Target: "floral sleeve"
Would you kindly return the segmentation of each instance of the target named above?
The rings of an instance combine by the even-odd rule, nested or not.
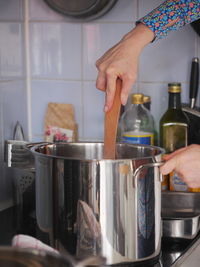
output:
[[[141,22],[147,26],[155,33],[155,37],[156,39],[160,39],[164,37],[168,34],[168,32],[172,30],[176,30],[181,27],[194,21],[200,18],[200,0],[167,0],[162,4],[145,16],[138,21]],[[175,23],[171,23],[174,22],[175,20]]]

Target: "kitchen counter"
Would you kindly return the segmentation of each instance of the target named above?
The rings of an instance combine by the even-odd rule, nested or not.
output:
[[[171,267],[169,266],[178,267],[178,266],[185,267],[195,267],[199,266],[200,258],[200,232],[197,237],[193,240],[187,240],[179,242],[174,240],[162,240],[162,248],[160,261],[155,263],[145,263],[145,265],[137,264],[127,264],[123,266],[128,266],[163,267]],[[39,239],[38,234],[40,234],[37,228],[35,219],[33,214],[30,216],[26,216],[23,218],[21,213],[20,206],[9,208],[0,212],[0,246],[11,245],[11,242],[14,235],[19,234],[30,235]]]
[[[177,266],[186,267],[191,266],[189,267],[194,267],[199,266],[200,262],[200,240],[199,238],[198,246],[194,247],[189,255],[186,255],[188,256],[182,259],[184,260],[180,260],[179,265],[175,265]]]
[[[160,266],[167,267],[172,267],[170,266],[176,267],[180,267],[178,266],[184,267],[188,266],[192,267],[196,267],[200,265],[195,263],[199,261],[200,261],[200,233],[192,240],[169,240],[163,239],[162,242],[162,264],[164,264]],[[199,250],[199,255],[198,253]]]
[[[180,266],[183,267],[188,267],[188,266],[192,267],[196,267],[200,265],[200,237],[196,239],[196,243],[195,241],[191,247],[190,245],[190,247],[183,256],[178,259],[177,260],[174,264],[173,266],[176,267]]]

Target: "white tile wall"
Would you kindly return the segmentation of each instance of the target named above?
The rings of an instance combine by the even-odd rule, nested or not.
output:
[[[80,80],[81,78],[81,24],[63,23],[31,23],[30,27],[31,45],[31,60],[32,64],[31,66],[33,78],[67,79],[71,79]]]
[[[97,71],[95,65],[96,60],[101,56],[111,47],[122,38],[124,34],[131,30],[133,24],[127,23],[103,23],[99,24],[93,23],[83,24],[83,80],[95,80],[97,75]]]
[[[94,80],[93,82],[84,82],[83,87],[83,93],[84,113],[84,118],[83,122],[84,128],[83,138],[81,139],[97,141],[102,140],[103,136],[104,115],[103,109],[104,103],[104,94],[102,91],[96,90],[95,84]]]
[[[103,115],[104,94],[95,89],[95,83],[97,72],[95,65],[95,61],[108,49],[121,39],[134,25],[135,21],[163,2],[162,0],[119,0],[110,12],[102,17],[92,21],[86,22],[76,22],[50,9],[43,1],[37,0],[30,0],[30,18],[31,22],[30,26],[31,40],[31,65],[33,82],[32,85],[32,110],[36,103],[39,107],[38,111],[32,111],[33,129],[34,138],[41,138],[45,106],[49,100],[54,101],[58,98],[58,91],[63,94],[64,98],[73,102],[74,92],[67,90],[67,97],[62,85],[72,81],[76,84],[80,82],[80,87],[83,86],[83,91],[78,103],[76,103],[77,114],[83,112],[79,117],[79,121],[80,139],[103,139]],[[166,40],[160,40],[146,47],[140,59],[138,81],[133,87],[133,92],[139,91],[148,94],[152,97],[152,112],[157,122],[167,105],[167,82],[178,81],[183,82],[183,98],[184,102],[188,102],[188,95],[189,77],[192,58],[199,53],[199,41],[194,32],[189,25],[181,30],[170,34]],[[56,90],[52,88],[56,85]]]
[[[33,137],[33,141],[39,141],[43,140],[44,130],[44,121],[45,113],[47,108],[48,102],[69,103],[74,105],[75,111],[76,120],[79,126],[79,133],[81,138],[82,134],[83,124],[83,119],[82,114],[83,116],[82,97],[82,89],[81,82],[59,81],[54,80],[50,81],[46,80],[36,81],[34,80],[32,83],[32,121]]]
[[[148,1],[144,0],[140,0],[138,1],[139,5],[138,8],[139,12],[138,13],[140,19],[142,17],[158,6],[165,1],[161,0],[152,0]]]
[[[23,28],[22,23],[6,22],[0,22],[0,31],[1,35],[0,42],[0,79],[12,79],[20,78],[25,75],[24,74],[24,49],[23,32]]]
[[[195,43],[194,41],[195,37],[195,33],[192,28],[188,25],[182,29],[177,32],[170,33],[168,37],[169,38],[158,40],[151,44],[146,47],[143,52],[140,59],[139,80],[145,82],[157,82],[164,81],[162,82],[174,81],[187,82],[189,79],[190,62],[195,55]]]
[[[24,0],[0,0],[0,20],[11,21],[15,21],[15,20],[19,21],[23,19],[24,5],[23,7]]]
[[[19,121],[23,128],[25,133],[26,138],[27,136],[27,107],[26,90],[25,83],[22,79],[18,81],[14,81],[2,82],[0,84],[1,106],[3,118],[3,135],[4,139],[12,139],[13,135],[14,127],[17,121]]]
[[[18,120],[23,127],[26,137],[27,135],[27,104],[25,80],[24,81],[25,73],[25,66],[24,31],[23,33],[24,27],[23,23],[24,15],[24,0],[0,0],[0,78],[0,210],[10,207],[13,203],[14,198],[13,191],[13,184],[14,180],[9,168],[5,168],[4,157],[4,141],[13,137],[14,126]]]
[[[0,126],[1,124],[0,131],[0,210],[10,207],[13,203],[14,199],[13,188],[14,179],[13,173],[13,169],[6,168],[6,164],[4,162],[4,146],[5,140],[12,139],[15,125],[18,120],[23,128],[26,139],[27,135],[27,112],[26,89],[25,84],[23,80],[16,81],[12,80],[14,81],[0,82]]]
[[[64,16],[50,8],[44,0],[29,0],[30,9],[29,14],[30,20],[33,21],[70,21],[72,20]]]

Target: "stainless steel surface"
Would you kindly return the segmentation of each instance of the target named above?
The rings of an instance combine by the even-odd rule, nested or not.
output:
[[[163,221],[163,236],[165,237],[176,238],[189,239],[193,239],[198,233],[200,229],[200,216],[195,216],[197,217],[186,218],[172,219],[168,219],[164,218]]]
[[[200,193],[196,192],[179,192],[165,191],[167,192],[162,192],[162,217],[175,218],[183,218],[196,216],[200,214]]]
[[[19,122],[18,120],[15,126],[13,136],[13,140],[19,140],[24,141],[25,139],[23,129],[20,123]]]
[[[196,98],[191,98],[190,101],[190,108],[192,108],[192,110],[195,106],[196,102]]]
[[[34,169],[33,165],[34,166],[33,156],[31,154],[25,147],[28,143],[29,142],[18,140],[6,140],[5,143],[4,160],[7,165],[7,167],[20,168],[25,169],[29,169],[33,170]]]
[[[33,146],[31,150],[34,154],[35,158],[36,174],[36,214],[38,224],[41,230],[49,234],[52,242],[51,244],[63,247],[79,258],[82,258],[93,255],[102,255],[107,258],[107,263],[111,264],[125,262],[134,262],[153,258],[159,255],[160,251],[161,233],[161,213],[160,175],[157,167],[153,168],[142,168],[138,174],[138,179],[134,178],[133,175],[137,168],[146,164],[160,162],[163,150],[157,147],[141,145],[117,144],[117,156],[116,160],[103,160],[103,143],[66,143],[64,144],[57,144]]]
[[[142,165],[136,169],[134,173],[133,172],[133,176],[135,179],[136,180],[138,175],[143,168],[147,168],[158,167],[162,166],[164,163],[165,162],[156,162],[154,163],[148,163],[144,165]],[[159,174],[160,182],[164,181],[163,180],[163,176],[160,172]]]
[[[190,114],[194,115],[198,117],[200,117],[200,111],[195,109],[189,108],[191,107],[184,106],[183,105],[182,110]]]
[[[198,233],[200,229],[200,193],[186,192],[162,192],[162,207],[163,229],[163,236],[165,237],[174,238],[193,239]]]

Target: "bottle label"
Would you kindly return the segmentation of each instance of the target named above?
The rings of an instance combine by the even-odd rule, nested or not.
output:
[[[189,192],[200,192],[200,187],[198,188],[189,188]]]
[[[165,148],[167,152],[171,152],[182,147],[187,146],[188,132],[188,125],[185,123],[172,122],[168,123],[164,123],[163,126],[163,147]]]
[[[150,133],[140,134],[128,133],[124,133],[122,137],[122,142],[126,143],[137,144],[142,144],[153,145],[154,141],[154,134]]]
[[[171,172],[170,175],[170,191],[188,191],[188,187],[186,183],[182,181],[182,180],[175,172]]]

